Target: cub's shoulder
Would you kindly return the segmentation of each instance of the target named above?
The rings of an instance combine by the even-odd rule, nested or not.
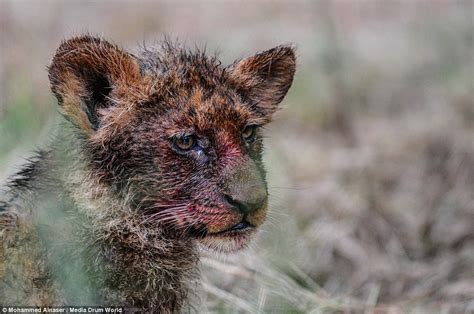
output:
[[[0,238],[2,241],[2,248],[8,247],[14,239],[12,238],[17,230],[19,225],[19,218],[17,213],[11,209],[12,205],[11,205],[4,201],[0,201]]]

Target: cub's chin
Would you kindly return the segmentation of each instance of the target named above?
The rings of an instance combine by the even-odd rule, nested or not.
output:
[[[211,251],[219,253],[234,253],[247,247],[256,233],[256,228],[246,228],[248,229],[226,231],[224,232],[207,234],[204,238],[198,239],[198,243],[205,249]]]

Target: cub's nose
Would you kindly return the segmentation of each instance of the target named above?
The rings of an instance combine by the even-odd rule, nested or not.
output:
[[[227,206],[233,210],[245,215],[261,209],[264,205],[266,201],[267,197],[266,193],[259,196],[258,194],[256,198],[252,198],[248,200],[236,199],[228,195],[224,194],[223,196],[224,202]]]
[[[268,194],[262,172],[251,158],[247,158],[233,168],[227,175],[223,185],[224,188],[221,191],[222,201],[231,209],[245,215],[256,211],[262,208],[267,200]]]

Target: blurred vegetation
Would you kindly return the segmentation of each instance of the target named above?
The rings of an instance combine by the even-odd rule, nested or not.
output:
[[[61,39],[85,31],[103,35],[131,49],[143,41],[152,43],[166,34],[219,51],[226,62],[278,44],[292,42],[298,46],[299,64],[296,80],[275,121],[268,129],[266,161],[268,167],[272,208],[269,220],[257,244],[247,252],[226,258],[211,256],[203,258],[202,272],[206,294],[205,305],[210,312],[369,312],[373,310],[458,313],[474,311],[474,116],[473,1],[376,1],[354,2],[343,1],[292,2],[194,2],[110,1],[104,2],[4,1],[0,2],[1,49],[0,68],[0,181],[39,143],[48,141],[55,116],[55,102],[49,93],[46,67]]]

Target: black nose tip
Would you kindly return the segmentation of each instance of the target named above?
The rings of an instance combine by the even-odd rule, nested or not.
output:
[[[265,200],[266,202],[266,197],[255,200],[250,201],[246,201],[235,199],[228,195],[223,195],[224,202],[232,209],[239,212],[243,214],[247,214],[256,211],[264,206]]]

